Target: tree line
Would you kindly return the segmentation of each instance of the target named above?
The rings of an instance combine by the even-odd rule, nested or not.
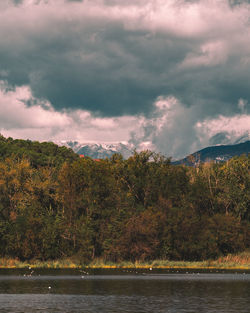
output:
[[[188,260],[203,260],[241,251],[250,248],[250,156],[240,156],[223,163],[204,163],[195,167],[171,164],[171,159],[150,151],[136,152],[125,161],[118,153],[108,159],[96,161],[90,158],[81,158],[71,150],[51,143],[41,143],[2,137],[0,143],[0,256],[5,257],[18,258],[22,260],[38,259],[47,260],[74,256],[85,263],[97,258],[118,262],[123,260],[142,261],[157,259]]]

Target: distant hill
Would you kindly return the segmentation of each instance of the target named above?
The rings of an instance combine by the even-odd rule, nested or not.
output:
[[[239,156],[243,154],[249,155],[250,151],[250,141],[246,141],[246,142],[238,144],[232,145],[220,145],[208,147],[191,154],[183,159],[173,162],[175,164],[181,164],[192,165],[196,164],[200,162],[207,162],[212,161],[219,162],[226,161],[230,159],[235,156]]]
[[[235,156],[237,156],[250,153],[250,141],[245,141],[247,142],[231,145],[221,145],[211,146],[195,152],[188,156],[183,159],[173,162],[173,164],[180,164],[193,165],[199,162],[204,162],[213,161],[220,162],[225,161]],[[103,159],[111,157],[114,153],[119,153],[126,159],[132,155],[134,150],[134,146],[130,144],[120,143],[80,143],[77,141],[62,141],[56,143],[61,146],[65,146],[72,149],[76,153],[96,159]]]

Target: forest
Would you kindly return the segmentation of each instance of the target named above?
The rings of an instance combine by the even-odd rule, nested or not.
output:
[[[157,259],[184,260],[194,261],[212,259],[231,253],[236,253],[250,249],[250,156],[243,155],[221,163],[202,163],[195,166],[173,165],[171,159],[150,151],[136,152],[126,160],[116,153],[111,158],[97,161],[87,157],[81,158],[71,150],[64,147],[60,147],[50,142],[42,143],[25,140],[17,140],[0,136],[0,257],[17,258],[21,260],[51,260],[74,256],[86,264],[96,258],[118,262],[125,260],[132,261],[144,261]]]

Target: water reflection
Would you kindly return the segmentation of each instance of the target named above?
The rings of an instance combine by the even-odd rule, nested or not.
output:
[[[30,277],[30,270],[0,270],[0,312],[66,312],[95,312],[110,312],[118,313],[125,312],[151,312],[160,312],[192,313],[197,312],[216,313],[248,313],[250,305],[249,293],[250,287],[250,273],[184,273],[170,273],[166,271],[140,271],[135,273],[113,270],[102,270],[91,271],[88,276],[77,270],[35,270]]]

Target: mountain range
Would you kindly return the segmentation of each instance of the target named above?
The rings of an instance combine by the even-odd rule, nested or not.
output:
[[[211,161],[220,162],[225,161],[235,156],[237,156],[250,153],[250,141],[245,141],[247,142],[237,144],[229,145],[219,145],[207,147],[195,152],[188,156],[180,160],[172,162],[175,164],[185,164],[187,165],[196,164],[199,162],[204,162]],[[104,143],[80,143],[77,141],[64,141],[60,142],[57,142],[57,144],[66,146],[66,147],[70,148],[75,152],[81,155],[88,156],[95,159],[103,159],[107,157],[111,157],[113,154],[118,153],[122,154],[125,159],[132,155],[135,148],[134,145],[125,143],[112,143],[108,144]]]
[[[192,154],[186,157],[185,158],[174,162],[174,164],[181,164],[192,165],[196,164],[200,162],[207,162],[211,161],[220,162],[226,161],[230,159],[235,156],[239,156],[243,154],[247,154],[246,155],[250,154],[250,141],[245,141],[247,142],[231,145],[220,145],[207,147]]]
[[[111,144],[103,143],[80,143],[77,141],[63,141],[56,144],[67,146],[66,147],[70,148],[75,152],[80,155],[88,156],[94,159],[103,159],[107,157],[110,158],[113,154],[118,153],[122,154],[125,159],[132,155],[134,150],[134,146],[132,144],[122,143],[109,143]]]

